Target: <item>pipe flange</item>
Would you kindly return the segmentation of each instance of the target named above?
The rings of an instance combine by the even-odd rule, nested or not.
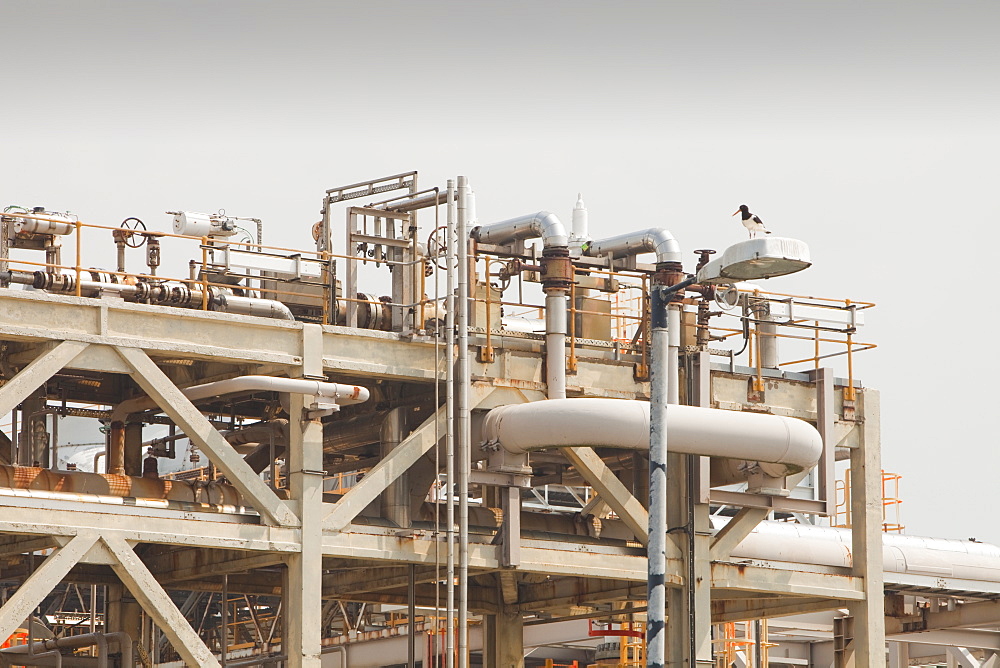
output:
[[[553,247],[544,250],[540,263],[540,274],[543,290],[567,290],[574,284],[574,268],[568,247]]]

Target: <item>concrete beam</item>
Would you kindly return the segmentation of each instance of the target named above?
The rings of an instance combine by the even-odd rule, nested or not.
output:
[[[102,537],[103,542],[115,562],[111,567],[136,599],[170,641],[174,648],[188,665],[210,668],[219,667],[218,661],[152,574],[145,566],[126,541],[118,537]]]
[[[299,520],[289,508],[253,470],[184,394],[170,380],[142,350],[134,348],[118,347],[118,352],[133,370],[132,377],[192,441],[207,454],[209,458],[270,525],[295,526],[299,524]]]
[[[79,534],[62,547],[57,549],[45,559],[42,563],[0,608],[0,638],[9,638],[16,630],[33,612],[42,601],[52,590],[87,553],[97,543],[98,537],[96,532],[86,531]]]
[[[87,348],[88,344],[77,341],[62,341],[52,350],[42,354],[25,367],[0,388],[0,416],[5,416],[31,395],[36,390]]]

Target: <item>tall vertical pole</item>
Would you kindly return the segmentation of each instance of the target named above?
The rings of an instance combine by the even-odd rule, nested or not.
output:
[[[466,177],[458,176],[458,223],[457,227],[458,263],[458,400],[457,405],[459,508],[459,585],[458,634],[459,668],[468,668],[469,663],[468,626],[468,497],[471,462],[471,430],[469,400],[469,386],[470,382],[468,349],[469,285],[468,228],[469,185]]]
[[[650,417],[649,482],[647,566],[647,637],[646,664],[648,668],[662,668],[665,663],[666,629],[666,590],[665,586],[667,523],[667,413],[669,378],[668,350],[669,342],[667,298],[661,285],[655,285],[651,291],[651,306]]]
[[[455,478],[454,415],[455,394],[454,381],[455,315],[455,264],[456,242],[455,225],[456,217],[455,184],[454,180],[447,180],[447,230],[446,253],[447,274],[446,285],[446,345],[447,353],[446,376],[446,485],[447,500],[446,507],[447,572],[446,619],[445,649],[446,655],[446,668],[454,668],[455,649],[454,644],[455,614],[455,513],[454,500]]]

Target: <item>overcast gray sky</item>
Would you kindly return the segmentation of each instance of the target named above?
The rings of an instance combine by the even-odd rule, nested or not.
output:
[[[687,249],[726,246],[744,237],[730,212],[748,203],[775,232],[808,241],[816,264],[803,275],[771,282],[775,289],[878,302],[860,336],[881,346],[857,359],[857,375],[883,393],[883,466],[903,474],[903,518],[910,532],[1000,542],[1000,524],[988,519],[1000,498],[995,478],[1000,466],[992,399],[1000,365],[994,352],[998,209],[996,201],[1000,48],[995,35],[1000,11],[995,2],[121,2],[6,0],[0,6],[3,27],[0,188],[1,202],[76,211],[85,221],[114,225],[128,215],[168,230],[167,209],[214,210],[264,218],[269,242],[305,247],[324,188],[415,168],[429,185],[461,173],[471,177],[483,222],[542,209],[568,216],[578,190],[586,196],[594,236],[651,226],[668,227]]]

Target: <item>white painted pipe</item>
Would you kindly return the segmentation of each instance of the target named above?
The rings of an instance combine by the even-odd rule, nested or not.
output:
[[[227,294],[221,291],[216,291],[213,296],[211,304],[212,310],[221,312],[294,321],[294,316],[286,305],[280,301]]]
[[[886,533],[882,535],[884,572],[891,573],[1000,582],[1000,547],[991,544],[960,540],[914,536]],[[759,524],[733,551],[733,558],[785,562],[851,568],[853,559],[851,530],[784,522],[767,522]],[[714,529],[720,529],[729,521],[726,517],[712,516]]]
[[[486,444],[496,444],[513,454],[548,448],[586,446],[648,451],[650,440],[650,406],[648,402],[615,399],[575,398],[561,399],[498,407],[487,414],[483,424],[483,438]],[[816,465],[822,450],[822,440],[817,430],[805,421],[782,416],[677,405],[669,405],[668,410],[668,448],[672,452],[764,462],[760,467],[769,475],[779,477],[801,471]]]
[[[348,405],[362,403],[368,400],[370,396],[369,390],[359,386],[308,380],[251,375],[191,387],[181,390],[184,395],[192,401],[246,391],[269,391],[283,393],[294,393],[317,396],[332,400],[339,405]],[[113,409],[111,416],[111,422],[122,421],[131,413],[156,407],[157,403],[151,397],[140,397],[122,402]]]
[[[609,256],[614,258],[631,256],[644,252],[655,252],[657,263],[672,262],[682,262],[680,245],[669,231],[659,228],[651,228],[646,230],[628,233],[593,242],[586,248],[586,254],[593,256]]]
[[[478,241],[491,244],[503,244],[518,240],[542,237],[544,247],[567,247],[569,238],[566,228],[554,214],[546,211],[538,212],[475,228],[471,235]]]
[[[566,292],[561,290],[548,292],[545,299],[546,341],[546,373],[547,393],[548,399],[566,399],[566,375],[565,371],[566,349],[567,313]]]

